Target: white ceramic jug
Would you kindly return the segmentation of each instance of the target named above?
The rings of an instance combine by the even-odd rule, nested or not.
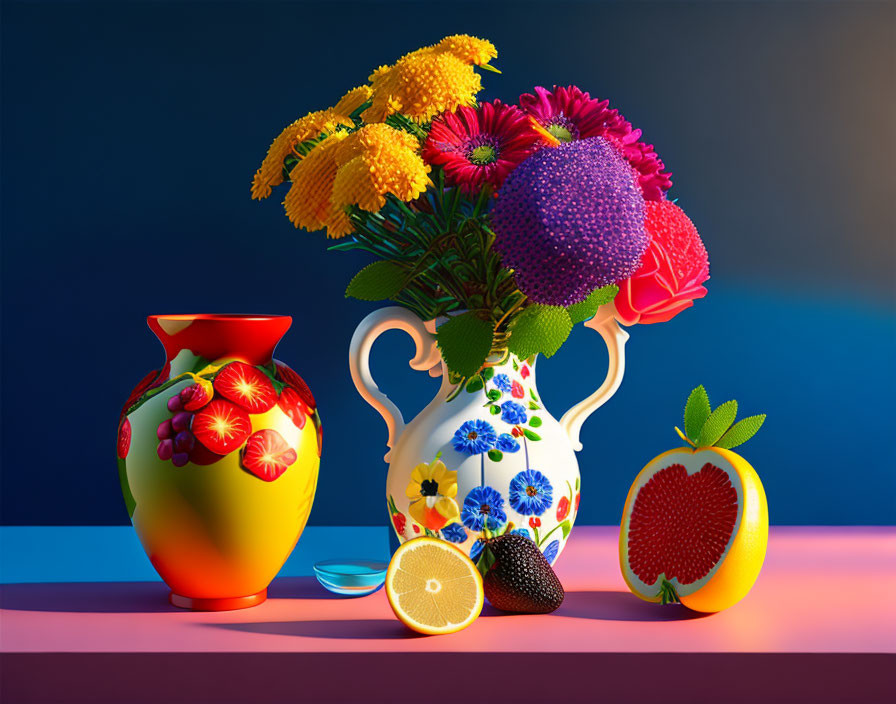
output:
[[[558,422],[544,407],[535,381],[535,357],[523,361],[512,355],[493,361],[461,388],[450,382],[435,341],[436,321],[422,322],[413,312],[400,307],[389,307],[371,313],[359,324],[352,338],[349,359],[352,378],[360,395],[384,417],[388,430],[386,498],[393,526],[400,541],[431,534],[456,544],[476,561],[483,546],[479,539],[485,529],[523,532],[535,541],[552,565],[562,551],[575,520],[580,497],[580,475],[574,451],[582,450],[578,435],[585,420],[617,391],[624,373],[624,345],[629,335],[616,324],[612,303],[603,306],[586,325],[601,334],[609,350],[609,368],[605,381],[593,394],[566,412]],[[416,342],[416,353],[409,366],[442,378],[441,387],[433,400],[407,425],[400,411],[377,386],[370,373],[369,354],[374,341],[384,330],[404,329]]]

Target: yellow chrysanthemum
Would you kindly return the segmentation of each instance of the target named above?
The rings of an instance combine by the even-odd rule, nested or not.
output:
[[[439,530],[449,523],[458,519],[460,514],[455,498],[457,494],[457,472],[448,470],[443,462],[437,459],[430,464],[422,463],[413,470],[410,482],[406,489],[406,494],[410,501],[408,512],[417,523],[431,530]]]
[[[353,89],[346,93],[339,101],[333,109],[338,114],[347,117],[369,100],[372,95],[372,88],[366,84]]]
[[[334,108],[312,112],[287,126],[272,143],[265,158],[253,179],[252,199],[263,199],[270,195],[273,187],[283,182],[282,170],[284,161],[293,151],[297,145],[331,131],[342,125],[350,127],[354,125],[347,115],[338,113]]]
[[[371,107],[362,113],[362,119],[369,123],[381,122],[391,115],[399,112],[418,122],[426,122],[441,112],[453,110],[459,106],[472,104],[475,96],[481,89],[481,77],[474,71],[473,65],[485,65],[498,54],[491,42],[466,35],[453,35],[442,40],[439,44],[419,49],[404,56],[393,65],[379,67],[370,77],[373,93]]]
[[[338,146],[349,136],[347,132],[334,132],[313,148],[310,153],[299,161],[289,174],[292,185],[283,202],[287,216],[294,225],[312,231],[318,230],[325,226],[331,210],[331,199],[338,166],[334,157]]]
[[[365,125],[342,141],[335,154],[338,170],[334,182],[331,203],[336,214],[348,205],[355,205],[369,212],[378,212],[385,204],[385,195],[391,194],[404,201],[415,200],[430,183],[429,175],[430,170],[418,153],[419,144],[415,138],[408,134],[384,124]],[[332,232],[327,232],[332,236],[341,236]]]

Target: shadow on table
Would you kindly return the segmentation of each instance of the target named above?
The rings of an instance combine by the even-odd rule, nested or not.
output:
[[[35,583],[5,584],[0,587],[0,608],[19,611],[98,613],[160,613],[176,610],[168,602],[168,588],[162,582],[103,582],[99,583]]]
[[[679,604],[662,605],[645,602],[629,592],[615,591],[571,591],[566,593],[563,605],[554,613],[559,616],[599,620],[651,622],[676,621],[698,619],[711,615],[692,611]]]
[[[163,582],[85,582],[81,583],[35,583],[5,584],[0,587],[0,608],[18,611],[100,613],[179,613],[183,612],[168,602],[169,589]],[[269,588],[268,599],[286,598],[297,599],[331,599],[342,598],[327,591],[312,577],[289,577],[276,579]]]
[[[271,635],[296,636],[319,638],[352,639],[402,639],[427,637],[412,632],[396,619],[361,619],[359,620],[318,620],[229,623],[206,623],[201,625],[211,627],[244,632]]]

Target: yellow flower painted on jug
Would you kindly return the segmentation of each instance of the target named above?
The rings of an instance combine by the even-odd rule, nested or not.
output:
[[[432,46],[421,48],[404,56],[391,66],[380,66],[370,77],[372,92],[372,105],[362,113],[362,119],[369,123],[381,122],[391,115],[401,113],[419,123],[428,122],[439,113],[453,110],[461,105],[471,105],[481,88],[481,77],[474,70],[474,65],[486,67],[489,61],[498,55],[492,42],[467,35],[453,35]]]
[[[457,472],[448,470],[439,458],[428,464],[422,463],[417,466],[412,473],[410,482],[406,490],[406,495],[410,499],[409,512],[412,518],[421,525],[431,530],[438,530],[459,518],[459,509],[455,499],[457,492]]]

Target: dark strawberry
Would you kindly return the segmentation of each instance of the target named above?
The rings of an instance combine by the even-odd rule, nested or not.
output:
[[[239,448],[251,434],[251,424],[248,413],[243,409],[227,401],[216,399],[198,412],[193,419],[191,429],[197,440],[208,449],[219,455],[225,455]]]
[[[484,576],[483,583],[485,596],[494,607],[504,611],[518,613],[551,613],[561,606],[565,595],[563,587],[547,560],[534,542],[528,537],[517,534],[507,533],[485,541],[484,551],[490,551],[490,556],[483,555],[481,560],[491,558],[493,562]]]
[[[270,429],[263,429],[251,435],[241,453],[241,463],[244,468],[256,476],[268,482],[274,481],[285,472],[287,468],[297,460],[297,454],[276,430]]]
[[[214,381],[214,390],[229,400],[251,413],[262,413],[271,409],[277,402],[277,393],[268,376],[257,368],[242,362],[232,362],[220,370]]]

